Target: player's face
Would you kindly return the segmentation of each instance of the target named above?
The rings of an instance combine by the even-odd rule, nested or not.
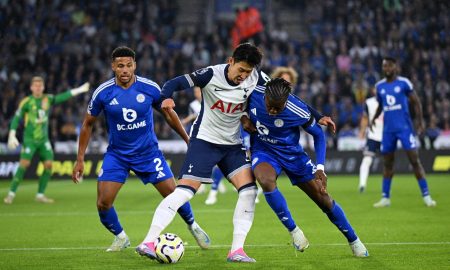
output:
[[[291,77],[288,73],[284,73],[279,77],[281,78],[287,81],[287,82],[292,83],[292,79]]]
[[[45,88],[44,86],[44,82],[42,81],[35,81],[31,84],[30,88],[33,96],[38,97],[42,96],[43,93]]]
[[[266,96],[265,97],[265,104],[267,111],[269,114],[270,115],[276,115],[282,112],[285,108],[287,101],[285,100],[273,100]]]
[[[396,71],[396,64],[394,62],[387,60],[383,60],[382,65],[382,70],[384,74],[387,78],[391,78],[395,75]]]
[[[134,74],[136,67],[136,63],[133,59],[132,57],[116,57],[112,64],[112,70],[114,71],[116,79],[118,80],[120,84],[127,87],[134,78]]]
[[[230,58],[229,63],[228,73],[227,75],[229,80],[233,81],[235,84],[239,84],[243,82],[251,73],[253,69],[253,66],[252,66],[246,62],[245,61],[235,62],[233,58]]]

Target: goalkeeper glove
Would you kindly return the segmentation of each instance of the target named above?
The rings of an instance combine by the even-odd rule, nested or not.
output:
[[[89,82],[87,82],[82,85],[78,87],[71,90],[70,91],[72,96],[75,96],[80,94],[89,91],[89,86],[90,86]]]
[[[16,137],[16,130],[10,130],[8,138],[8,143],[7,141],[8,148],[12,150],[17,148],[19,146],[19,142],[17,138]]]

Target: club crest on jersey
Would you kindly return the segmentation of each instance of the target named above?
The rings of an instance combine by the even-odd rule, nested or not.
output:
[[[139,94],[136,96],[136,100],[140,103],[143,103],[145,100],[145,96],[143,94]]]
[[[212,110],[216,109],[221,111],[223,113],[229,113],[242,112],[244,109],[244,107],[243,103],[238,104],[228,103],[221,100],[218,100],[212,105],[210,109]]]
[[[396,86],[394,89],[394,90],[396,93],[400,93],[401,89],[399,86]]]
[[[281,119],[277,119],[274,121],[274,125],[277,127],[282,127],[284,125],[284,121]]]
[[[125,121],[130,122],[131,122],[135,121],[137,117],[137,113],[136,111],[132,109],[122,108],[123,113],[123,117]]]

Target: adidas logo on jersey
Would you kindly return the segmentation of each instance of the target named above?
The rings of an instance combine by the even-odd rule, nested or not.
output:
[[[117,101],[115,97],[109,104],[110,105],[119,105],[118,101]]]
[[[251,112],[256,116],[257,115],[256,110],[256,108],[253,108],[252,110],[251,108]]]
[[[167,176],[161,171],[160,170],[157,176],[157,179],[159,179],[165,176]]]

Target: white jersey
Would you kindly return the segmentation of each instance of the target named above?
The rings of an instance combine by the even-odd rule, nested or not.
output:
[[[381,142],[382,138],[383,128],[383,113],[381,113],[379,117],[376,119],[375,124],[372,128],[372,130],[368,129],[368,133],[367,137],[370,139],[380,142]],[[379,104],[376,97],[374,96],[375,97],[368,98],[365,103],[366,103],[368,117],[369,121],[369,126],[372,121],[373,117],[374,117]]]
[[[188,80],[191,87],[198,86],[202,88],[202,101],[201,108],[196,120],[194,122],[190,134],[191,137],[201,139],[215,144],[228,145],[232,145],[241,144],[240,133],[240,119],[247,106],[247,100],[250,95],[258,84],[265,84],[268,76],[259,71],[254,68],[249,76],[240,85],[234,85],[233,82],[227,80],[226,74],[228,69],[228,64],[221,64],[201,69],[191,74],[186,74],[185,77]]]

